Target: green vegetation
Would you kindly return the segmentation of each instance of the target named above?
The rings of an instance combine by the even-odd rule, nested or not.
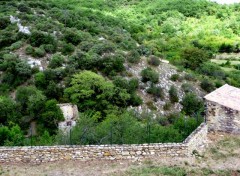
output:
[[[189,128],[186,128],[186,122],[180,118],[176,120],[166,120],[168,117],[161,117],[159,121],[152,121],[152,130],[150,135],[153,142],[159,142],[180,141],[190,134],[201,121],[203,106],[202,100],[194,94],[194,80],[204,91],[209,92],[226,83],[240,87],[239,65],[238,60],[228,59],[224,62],[215,59],[215,55],[223,53],[236,53],[240,51],[239,22],[240,8],[239,4],[229,6],[221,5],[204,0],[158,0],[153,1],[145,0],[140,1],[132,0],[107,1],[101,0],[94,1],[74,0],[58,0],[42,1],[24,0],[20,2],[13,0],[9,1],[0,1],[0,96],[0,107],[1,111],[0,122],[2,141],[1,145],[29,145],[29,124],[36,123],[37,134],[31,140],[33,144],[40,144],[44,145],[56,143],[57,139],[61,135],[57,127],[58,122],[63,121],[63,116],[57,104],[70,102],[77,104],[79,111],[90,119],[95,118],[93,125],[94,138],[90,137],[82,143],[109,143],[109,139],[104,138],[112,123],[117,124],[120,129],[114,132],[116,139],[111,139],[117,143],[147,142],[147,138],[142,141],[138,137],[134,138],[130,137],[122,141],[119,136],[129,136],[129,132],[143,135],[147,124],[144,114],[136,115],[128,110],[144,103],[151,111],[158,111],[155,101],[165,101],[162,108],[167,111],[172,111],[171,103],[178,103],[180,99],[179,92],[174,85],[168,90],[159,84],[165,84],[158,72],[158,68],[162,67],[160,58],[167,59],[180,70],[184,70],[188,73],[184,77],[179,74],[172,75],[169,79],[178,84],[184,79],[193,83],[183,83],[182,88],[184,97],[181,102],[183,106],[182,112],[178,116],[186,115],[185,119],[189,119]],[[17,23],[10,23],[10,15],[20,20],[21,25],[30,29],[31,34],[26,34],[18,30]],[[148,64],[140,70],[141,79],[128,72],[130,68],[137,67],[144,63]],[[83,131],[79,123],[73,133],[77,142]],[[37,65],[29,62],[30,57],[40,62],[41,68]],[[151,99],[147,100],[141,97],[143,89]],[[124,126],[128,120],[131,125]],[[169,96],[165,95],[164,91],[168,91]],[[14,137],[18,132],[19,136]],[[15,141],[19,139],[19,144]]]

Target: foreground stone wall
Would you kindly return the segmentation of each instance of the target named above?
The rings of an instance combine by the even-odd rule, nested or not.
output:
[[[231,133],[236,134],[240,134],[240,112],[224,106],[218,104],[214,102],[208,101],[207,102],[207,109],[206,118],[209,129],[209,131],[217,131]]]
[[[50,162],[62,160],[93,160],[97,159],[102,160],[117,160],[126,159],[137,160],[145,158],[156,157],[186,157],[191,156],[193,150],[197,150],[198,146],[203,144],[204,141],[207,134],[207,124],[202,124],[182,143],[169,143],[165,144],[159,143],[154,144],[126,145],[99,145],[71,146],[49,146],[27,147],[0,147],[0,162],[18,162],[35,163]]]

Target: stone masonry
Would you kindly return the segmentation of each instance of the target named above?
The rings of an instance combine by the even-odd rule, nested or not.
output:
[[[213,131],[218,132],[216,131],[231,133],[236,134],[240,134],[240,89],[230,86],[226,84],[220,88],[209,94],[205,96],[207,108],[206,117],[206,119],[208,126],[209,131]]]
[[[28,146],[20,147],[0,147],[0,163],[13,163],[17,162],[32,163],[40,163],[57,161],[62,160],[84,160],[82,161],[91,160],[122,160],[120,159],[136,160],[153,157],[186,157],[191,156],[193,150],[197,150],[200,146],[204,144],[206,138],[207,132],[207,125],[203,123],[182,143],[169,143],[143,144],[121,145],[95,145],[73,146],[42,146],[32,147]]]

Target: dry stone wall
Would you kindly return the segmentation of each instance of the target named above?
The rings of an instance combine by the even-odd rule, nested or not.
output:
[[[240,134],[240,112],[236,110],[223,106],[217,103],[211,101],[207,101],[207,109],[206,118],[209,129],[209,131],[217,131],[229,133]]]
[[[201,124],[183,143],[168,143],[164,144],[160,143],[152,144],[114,145],[95,145],[73,146],[55,146],[21,147],[0,147],[0,161],[5,163],[9,162],[14,163],[14,162],[37,163],[50,162],[62,160],[97,160],[123,160],[121,159],[137,160],[145,158],[158,157],[186,157],[191,156],[193,150],[197,150],[199,145],[201,145],[204,143],[207,132],[207,124]]]

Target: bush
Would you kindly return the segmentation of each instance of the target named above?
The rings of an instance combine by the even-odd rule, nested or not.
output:
[[[215,83],[215,87],[218,88],[224,85],[224,82],[220,80],[216,80]]]
[[[173,74],[170,78],[170,80],[174,81],[178,81],[180,78],[181,77],[177,74]]]
[[[61,50],[62,54],[64,55],[68,55],[74,52],[75,48],[74,45],[73,45],[69,43],[63,43]]]
[[[182,90],[186,93],[194,92],[194,87],[192,85],[188,83],[184,83],[183,85],[182,83],[182,87],[181,85]]]
[[[159,74],[154,70],[149,67],[141,71],[142,81],[144,82],[151,81],[153,83],[157,83],[159,80]]]
[[[147,59],[148,63],[149,64],[153,66],[159,66],[160,64],[160,59],[158,57],[154,56],[150,56],[148,60]]]
[[[208,79],[204,79],[202,80],[200,85],[202,89],[208,92],[210,92],[214,90],[215,88],[214,84],[209,80]]]
[[[231,44],[224,43],[222,44],[221,44],[219,48],[219,52],[223,52],[222,53],[224,52],[229,53],[234,52],[234,46]]]
[[[45,48],[36,48],[33,55],[36,57],[44,57],[46,53],[44,49]]]
[[[1,17],[0,20],[0,30],[2,30],[6,28],[10,23],[9,17]]]
[[[197,71],[202,74],[213,77],[213,78],[224,79],[225,79],[226,75],[224,71],[222,70],[220,66],[216,65],[217,64],[207,62],[207,63],[202,64],[201,67],[198,68]]]
[[[181,103],[183,107],[182,111],[186,113],[186,115],[190,115],[190,116],[195,114],[202,113],[204,110],[204,102],[199,98],[198,98],[196,94],[192,93],[190,93],[186,94],[183,98],[183,99]]]
[[[13,51],[18,49],[22,47],[23,43],[22,41],[20,41],[13,43],[10,47],[11,51],[12,49]]]
[[[28,45],[25,50],[25,53],[28,55],[34,55],[34,51],[35,51],[33,47],[30,45]]]
[[[195,76],[192,74],[185,74],[184,77],[185,80],[192,81],[196,81],[197,80]]]
[[[210,58],[210,54],[206,51],[198,48],[192,47],[194,48],[187,48],[182,51],[181,56],[183,60],[183,65],[186,69],[187,68],[194,70],[198,68],[199,66],[205,62],[207,62]]]
[[[30,37],[29,41],[32,46],[36,47],[40,47],[41,45],[48,44],[52,44],[50,45],[56,46],[57,42],[56,44],[55,38],[52,35],[48,34],[38,31],[33,31]]]
[[[56,55],[53,55],[49,63],[49,68],[54,68],[61,67],[64,62],[64,57],[63,56],[59,54],[54,54]]]
[[[169,92],[169,96],[171,103],[177,103],[179,101],[178,94],[176,87],[172,85],[170,88]]]
[[[143,101],[140,96],[139,97],[136,93],[132,93],[129,101],[129,104],[133,106],[140,106],[143,102]]]
[[[31,8],[29,7],[25,4],[22,3],[18,5],[18,9],[20,12],[31,13]]]
[[[56,45],[49,44],[45,44],[40,46],[43,47],[46,52],[49,53],[55,53],[57,48]]]
[[[151,84],[151,87],[147,89],[147,93],[152,94],[155,98],[159,98],[163,100],[164,98],[164,92],[162,88],[161,87],[157,87],[153,84]]]
[[[130,51],[127,55],[127,58],[128,62],[133,63],[138,63],[139,62],[141,58],[140,59],[140,54],[135,50]]]
[[[170,102],[166,102],[163,107],[164,110],[166,111],[170,110],[171,107],[171,103]]]
[[[72,31],[74,30],[68,28],[64,33],[64,37],[63,35],[65,41],[68,43],[70,43],[76,46],[77,45],[83,40],[82,36],[76,31]]]
[[[114,55],[113,56],[111,55],[106,55],[102,57],[103,58],[98,61],[98,66],[99,70],[100,70],[104,73],[108,75],[116,75],[117,72],[120,72],[124,70],[125,68],[123,64],[124,64],[124,59],[121,55],[117,54]]]

